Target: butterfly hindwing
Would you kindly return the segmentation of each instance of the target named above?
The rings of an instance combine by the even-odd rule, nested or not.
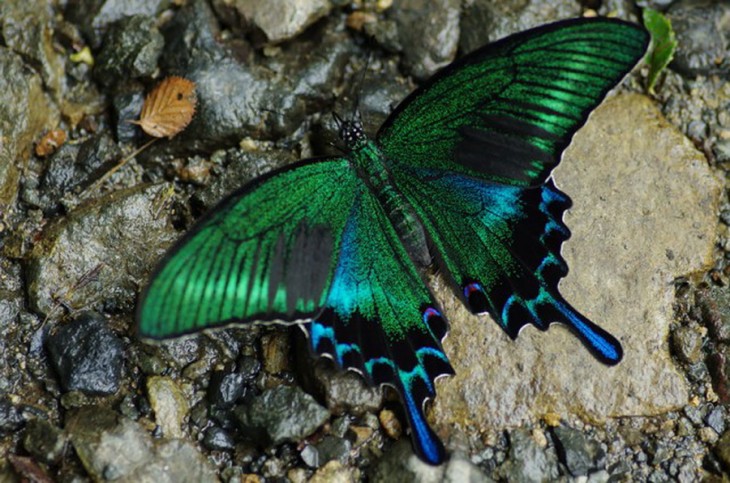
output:
[[[475,313],[488,312],[513,339],[523,326],[529,323],[545,331],[554,320],[565,323],[601,361],[613,365],[620,360],[622,353],[618,341],[574,310],[558,293],[558,282],[567,272],[568,268],[560,253],[560,246],[571,234],[562,221],[562,214],[571,201],[549,181],[540,187],[528,188],[491,183],[443,170],[425,170],[417,169],[393,171],[403,195],[408,199],[423,223],[441,262],[451,276],[467,306]]]
[[[388,384],[395,388],[403,401],[416,450],[427,462],[440,463],[445,455],[443,445],[426,423],[423,406],[426,400],[435,397],[434,380],[441,375],[454,373],[441,347],[441,339],[446,335],[446,323],[382,207],[371,192],[364,189],[357,194],[349,214],[342,238],[342,245],[324,311],[311,322],[309,329],[312,348],[316,353],[329,355],[339,367],[358,369],[371,384]]]
[[[519,186],[533,186],[542,183],[556,165],[575,132],[584,124],[589,114],[642,57],[648,42],[648,34],[638,26],[617,20],[599,19],[574,19],[554,23],[516,34],[491,44],[456,61],[429,79],[401,103],[380,129],[376,140],[391,162],[414,167],[446,169],[481,179]]]
[[[321,307],[328,289],[346,220],[346,207],[352,205],[357,178],[346,159],[330,158],[301,162],[256,180],[230,196],[183,237],[160,264],[138,305],[138,332],[142,337],[157,338],[175,336],[206,328],[254,320],[298,320],[316,315]]]

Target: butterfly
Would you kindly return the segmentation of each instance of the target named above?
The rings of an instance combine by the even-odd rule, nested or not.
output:
[[[617,339],[579,313],[559,294],[558,283],[569,271],[559,249],[570,233],[561,217],[572,201],[556,187],[550,177],[572,137],[611,88],[623,79],[645,53],[649,39],[645,29],[623,21],[597,18],[564,20],[512,35],[464,56],[431,77],[396,107],[372,140],[365,135],[359,120],[336,120],[347,154],[304,160],[266,174],[238,189],[200,219],[160,262],[138,302],[137,329],[140,338],[160,339],[233,324],[280,321],[300,324],[308,334],[312,354],[330,357],[338,367],[359,372],[370,385],[391,385],[398,393],[404,406],[416,455],[434,465],[446,459],[445,447],[425,419],[424,402],[435,397],[435,378],[455,373],[440,343],[448,331],[447,321],[424,280],[424,268],[432,264],[443,272],[468,309],[476,314],[488,313],[513,340],[528,323],[544,331],[552,322],[564,323],[598,360],[611,366],[622,359],[622,348]]]

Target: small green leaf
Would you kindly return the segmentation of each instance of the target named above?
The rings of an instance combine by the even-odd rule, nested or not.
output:
[[[647,88],[650,94],[654,94],[654,87],[659,75],[672,60],[677,46],[677,40],[670,21],[662,13],[650,8],[643,9],[643,21],[645,26],[651,35],[651,47],[645,59],[650,68],[647,83]]]

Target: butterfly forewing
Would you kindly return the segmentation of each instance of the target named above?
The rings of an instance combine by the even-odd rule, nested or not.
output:
[[[170,337],[210,327],[254,320],[294,320],[314,316],[321,308],[330,284],[348,211],[342,207],[352,205],[357,179],[347,160],[333,158],[300,163],[255,181],[232,195],[190,230],[167,255],[151,278],[151,282],[138,303],[138,332],[142,337],[157,338]]]
[[[578,19],[560,22],[519,33],[489,45],[458,60],[434,76],[402,102],[380,129],[376,140],[392,162],[412,167],[446,169],[485,180],[520,186],[533,186],[542,183],[556,165],[575,132],[584,124],[588,116],[604,97],[631,69],[646,51],[648,33],[635,25],[615,20],[599,19]]]

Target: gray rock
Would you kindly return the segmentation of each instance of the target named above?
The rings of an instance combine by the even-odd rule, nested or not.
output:
[[[344,463],[350,456],[351,444],[347,439],[328,435],[314,445],[307,446],[310,450],[306,456],[302,451],[302,457],[309,467],[317,468],[333,460],[337,460]]]
[[[85,469],[94,480],[113,480],[126,483],[137,482],[153,483],[194,482],[218,481],[215,472],[208,462],[191,443],[178,440],[153,439],[138,423],[118,416],[112,411],[99,407],[88,406],[70,413],[66,420],[66,429],[76,452]]]
[[[728,38],[730,21],[730,7],[722,2],[715,2],[704,0],[682,0],[672,4],[666,13],[676,34],[678,45],[671,65],[689,76],[717,74],[730,72],[730,63],[727,59]]]
[[[54,308],[58,298],[71,307],[131,309],[148,272],[177,235],[165,213],[165,199],[170,196],[166,185],[143,185],[131,189],[119,191],[81,206],[49,226],[42,234],[31,255],[28,273],[28,288],[30,304],[38,313],[46,314]]]
[[[370,481],[374,483],[382,483],[398,481],[417,481],[421,483],[437,483],[443,480],[444,469],[445,465],[436,466],[430,465],[420,460],[413,452],[410,442],[406,439],[402,439],[391,446],[384,454],[373,466],[370,473]]]
[[[425,79],[453,60],[458,47],[459,33],[460,1],[456,0],[440,0],[432,2],[427,2],[423,0],[403,0],[395,3],[388,13],[397,22],[399,39],[406,68],[411,75],[418,79]]]
[[[217,41],[215,18],[205,2],[194,2],[181,10],[162,30],[166,40],[165,51],[159,62],[161,69],[179,74],[195,82],[199,108],[184,137],[179,136],[169,143],[155,147],[168,153],[213,150],[239,145],[246,133],[255,133],[255,139],[264,140],[293,135],[307,118],[307,106],[331,102],[332,94],[354,52],[354,47],[344,34],[333,29],[325,29],[322,38],[315,43],[301,42],[282,47],[277,55],[256,62],[256,57],[242,63],[231,55],[231,50],[223,48]]]
[[[324,396],[325,404],[332,414],[339,415],[346,412],[355,415],[377,411],[382,405],[383,394],[380,387],[368,387],[362,376],[351,371],[341,371],[336,369],[330,361],[320,360],[314,366],[314,380],[319,390]]]
[[[0,121],[0,137],[3,141],[0,145],[0,212],[7,213],[9,207],[13,205],[17,197],[21,170],[25,168],[33,140],[39,138],[43,130],[53,127],[57,124],[59,116],[57,108],[50,101],[44,91],[40,77],[25,65],[21,57],[5,47],[0,47]]]
[[[509,458],[502,469],[503,475],[507,480],[522,483],[548,481],[558,477],[558,463],[556,455],[552,451],[548,452],[537,444],[526,430],[518,429],[510,433],[510,441]]]
[[[228,373],[218,371],[212,375],[210,384],[208,387],[208,398],[211,404],[219,408],[230,408],[244,395],[246,388],[246,379],[244,375],[236,372]]]
[[[726,424],[725,426],[726,409],[722,406],[716,406],[705,416],[704,420],[707,425],[711,428],[718,434],[723,434],[725,430]]]
[[[123,1],[113,0],[78,0],[69,3],[65,13],[68,20],[76,24],[90,41],[94,49],[99,48],[106,32],[112,24],[125,18],[137,15],[153,18],[158,14],[167,9],[172,2],[168,0],[127,0]]]
[[[581,432],[567,426],[559,426],[553,429],[556,446],[560,460],[568,469],[573,476],[582,476],[605,467],[606,456],[605,452],[597,442],[588,438]]]
[[[240,149],[232,149],[225,152],[223,163],[225,167],[225,176],[218,176],[210,185],[194,194],[191,200],[193,207],[201,212],[211,208],[224,197],[251,180],[272,169],[278,168],[296,160],[290,151],[286,150],[256,151],[248,151]]]
[[[297,387],[285,386],[279,386],[265,391],[259,396],[254,397],[248,404],[239,406],[234,409],[234,415],[244,437],[262,446],[271,446],[280,444],[284,442],[296,442],[309,435],[326,422],[329,417],[329,412],[321,406],[310,396]]]
[[[205,430],[202,444],[210,450],[217,451],[229,451],[234,449],[235,443],[231,434],[220,427],[212,426]]]
[[[465,5],[462,15],[459,45],[462,51],[469,52],[484,45],[514,33],[534,27],[554,20],[580,16],[582,6],[577,2],[566,2],[558,0],[504,0],[497,2],[489,0],[474,0]]]
[[[25,1],[12,1],[0,3],[0,36],[4,41],[4,45],[21,56],[40,73],[44,83],[56,99],[60,98],[65,83],[64,74],[64,57],[54,45],[54,31],[55,23],[54,14],[51,4],[42,0],[29,0]]]
[[[480,432],[522,423],[547,413],[573,414],[596,421],[619,416],[655,415],[686,405],[688,392],[684,376],[679,375],[669,355],[667,336],[673,313],[674,288],[671,282],[678,276],[709,266],[714,245],[719,183],[704,159],[689,141],[670,126],[647,98],[636,95],[618,95],[608,100],[594,112],[586,126],[577,134],[555,174],[557,185],[573,199],[574,205],[565,217],[573,236],[562,248],[572,272],[561,283],[561,292],[578,310],[618,337],[624,346],[625,360],[610,369],[594,360],[567,331],[558,326],[545,333],[527,327],[514,343],[486,317],[470,315],[442,284],[438,285],[437,296],[451,321],[451,332],[443,344],[457,375],[439,381],[432,414],[437,432],[447,436],[457,426]]]
[[[58,463],[64,454],[68,440],[67,436],[61,429],[54,426],[45,420],[34,418],[29,421],[23,434],[23,446],[28,453],[32,455],[35,459],[45,464],[52,465]]]
[[[0,401],[0,435],[11,434],[15,432],[23,426],[26,420],[20,408],[13,404],[10,400],[3,398]]]
[[[94,73],[97,79],[103,84],[108,86],[117,84],[121,81],[143,77],[149,77],[156,72],[158,59],[162,51],[164,40],[157,28],[154,19],[143,15],[134,15],[123,19],[111,25],[105,37],[102,49],[97,58]]]
[[[647,452],[650,457],[650,463],[656,466],[670,460],[673,456],[673,450],[670,444],[666,442],[662,441],[654,441],[647,445]]]
[[[702,408],[691,405],[688,405],[683,408],[683,411],[689,421],[696,426],[702,425],[704,416]]]
[[[80,391],[89,395],[107,395],[115,393],[119,389],[124,353],[122,342],[108,327],[104,318],[97,313],[87,312],[77,317],[71,322],[62,326],[48,338],[47,343],[51,362],[59,377],[62,388],[66,391]]]
[[[137,82],[126,82],[124,83],[119,83],[115,89],[112,99],[113,116],[115,121],[115,137],[119,143],[131,143],[143,139],[141,128],[127,121],[138,119],[142,109],[145,97],[145,91],[143,85]]]
[[[278,43],[292,38],[304,31],[308,27],[328,14],[331,8],[330,0],[302,0],[294,2],[286,0],[272,0],[265,2],[254,0],[236,0],[232,1],[220,0],[214,0],[213,5],[216,10],[222,13],[224,17],[238,20],[235,26],[242,30],[249,30],[254,29],[262,33],[266,41],[272,43]]]
[[[65,427],[75,450],[85,469],[94,477],[100,479],[115,479],[131,473],[137,467],[148,463],[153,449],[152,440],[139,424],[125,418],[120,418],[113,411],[99,407],[88,406],[83,408],[70,412],[66,419]]]
[[[40,186],[42,191],[41,200],[45,214],[53,214],[58,208],[58,201],[66,194],[73,191],[80,191],[91,184],[119,161],[121,151],[109,134],[101,134],[93,136],[79,144],[65,144],[50,157],[47,168],[42,177]]]

